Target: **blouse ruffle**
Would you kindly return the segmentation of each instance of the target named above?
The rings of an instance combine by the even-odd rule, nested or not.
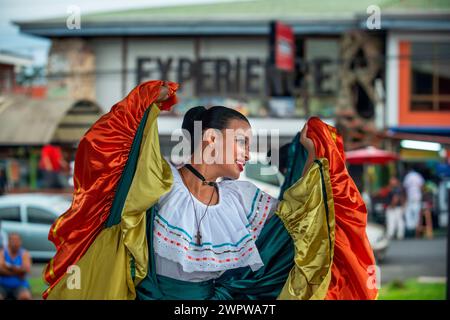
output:
[[[265,193],[251,183],[246,181],[226,180],[218,183],[219,191],[219,200],[218,204],[210,206],[200,225],[200,230],[202,242],[198,246],[195,237],[197,231],[196,226],[195,211],[199,221],[207,206],[193,196],[191,197],[187,188],[184,184],[177,169],[171,164],[174,180],[172,188],[167,194],[161,197],[156,207],[154,230],[154,250],[157,255],[179,264],[184,272],[193,272],[197,271],[210,272],[224,271],[230,269],[249,266],[254,272],[264,265],[262,261],[255,243],[270,213],[277,209],[278,200]]]

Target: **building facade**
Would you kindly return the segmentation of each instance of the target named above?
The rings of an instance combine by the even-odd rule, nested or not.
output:
[[[281,144],[289,141],[303,126],[309,116],[318,116],[338,128],[344,137],[347,151],[373,145],[401,153],[404,161],[435,161],[440,163],[448,161],[450,126],[450,69],[450,5],[437,1],[393,2],[377,1],[326,1],[313,5],[308,1],[260,1],[144,9],[83,15],[79,28],[68,28],[67,17],[17,23],[22,32],[52,39],[48,65],[48,95],[94,101],[106,111],[140,82],[150,79],[164,79],[181,83],[180,102],[171,113],[159,118],[159,129],[162,135],[162,144],[166,155],[173,144],[169,139],[173,131],[181,127],[182,116],[188,108],[198,105],[223,105],[237,109],[248,116],[255,131],[277,129]],[[292,27],[295,36],[296,62],[293,72],[279,72],[272,67],[271,21],[280,21]],[[429,153],[403,147],[402,140],[425,141],[439,143],[439,151]]]

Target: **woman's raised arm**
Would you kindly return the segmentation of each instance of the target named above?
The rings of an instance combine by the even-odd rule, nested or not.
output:
[[[157,80],[144,82],[136,87],[123,99],[114,105],[109,112],[104,115],[85,133],[78,146],[75,162],[73,202],[71,206],[52,226],[49,233],[49,240],[55,244],[57,251],[51,262],[47,267],[44,276],[51,289],[64,275],[69,265],[76,264],[86,252],[102,230],[113,225],[117,225],[121,220],[122,210],[132,180],[137,167],[138,157],[144,146],[154,146],[146,155],[151,158],[152,165],[158,162],[161,158],[156,127],[156,118],[160,110],[168,110],[177,102],[175,93],[178,87],[176,83]],[[156,176],[166,171],[160,166],[151,172]],[[160,181],[166,181],[168,177],[162,176]]]

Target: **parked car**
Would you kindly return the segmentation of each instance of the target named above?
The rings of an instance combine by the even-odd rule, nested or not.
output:
[[[261,157],[265,157],[265,154],[252,154],[252,159],[258,159],[258,161],[253,161],[249,162],[245,165],[244,170],[241,174],[239,180],[249,181],[256,185],[258,188],[267,193],[273,197],[278,198],[280,193],[280,188],[284,181],[284,177],[279,171],[277,167],[273,165],[265,164],[261,158]]]
[[[367,224],[366,231],[368,238],[373,250],[375,258],[377,263],[383,262],[385,258],[386,254],[389,244],[389,239],[386,233],[385,227],[381,225],[376,223],[368,222]]]
[[[21,236],[23,247],[29,251],[33,259],[50,259],[55,253],[55,247],[48,239],[48,234],[51,226],[58,216],[64,213],[70,207],[71,203],[70,197],[61,195],[37,194],[18,194],[16,195],[8,195],[0,197],[0,238],[3,246],[6,246],[7,238],[7,234],[13,232],[17,233]]]
[[[252,182],[259,188],[265,192],[269,193],[272,196],[278,198],[280,192],[280,188],[284,181],[284,176],[278,171],[277,167],[265,164],[260,161],[257,162],[247,163],[244,170],[241,174],[239,180],[243,180]],[[368,238],[374,252],[375,258],[378,263],[383,261],[385,257],[389,242],[384,226],[380,224],[372,222],[367,223],[366,231]],[[252,155],[252,159],[259,159],[257,155]],[[270,174],[263,174],[264,171]]]

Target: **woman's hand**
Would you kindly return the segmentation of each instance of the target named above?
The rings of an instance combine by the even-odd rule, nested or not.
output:
[[[167,84],[166,80],[161,88],[160,93],[156,101],[157,102],[162,102],[168,99],[169,90],[167,86]]]
[[[305,164],[303,169],[302,176],[303,177],[309,169],[316,158],[316,156],[315,147],[313,141],[309,138],[307,136],[308,125],[306,123],[305,125],[301,132],[300,137],[300,143],[304,146],[308,153],[308,157]]]
[[[315,158],[315,147],[313,141],[309,138],[307,136],[308,125],[306,123],[305,125],[301,132],[300,137],[300,143],[305,147],[308,152],[308,155],[313,155]]]

